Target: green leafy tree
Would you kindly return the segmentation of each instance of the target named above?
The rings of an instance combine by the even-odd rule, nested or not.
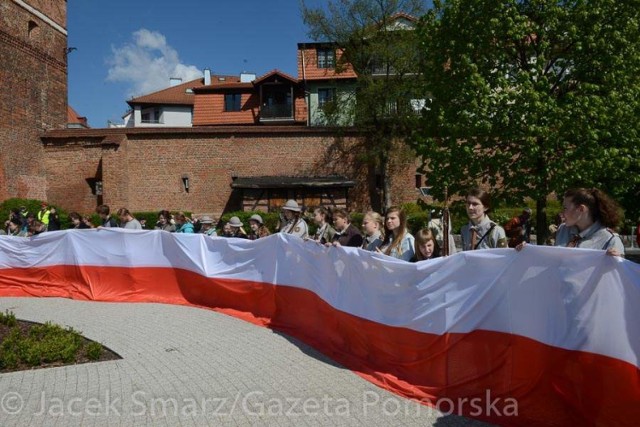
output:
[[[377,165],[381,177],[384,207],[388,208],[391,204],[389,172],[390,152],[411,133],[409,125],[413,118],[415,104],[421,102],[415,92],[420,88],[416,83],[418,68],[418,45],[413,23],[426,11],[426,2],[422,0],[329,0],[324,8],[309,8],[302,0],[302,11],[304,22],[308,26],[310,36],[317,41],[334,43],[341,53],[337,59],[336,69],[338,73],[351,68],[358,76],[353,96],[340,95],[324,109],[328,124],[343,124],[347,116],[362,135],[365,144],[366,160]]]
[[[538,241],[545,241],[547,199],[554,192],[560,194],[571,186],[596,186],[608,192],[629,207],[637,209],[638,198],[640,139],[640,2],[608,0],[584,1],[534,0],[439,0],[419,24],[423,89],[433,97],[415,132],[416,149],[425,159],[436,195],[442,194],[446,185],[453,194],[479,182],[493,186],[498,197],[511,202],[521,202],[528,196],[536,201]]]

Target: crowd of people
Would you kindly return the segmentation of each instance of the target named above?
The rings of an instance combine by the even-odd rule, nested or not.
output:
[[[25,237],[36,235],[46,231],[55,231],[61,229],[60,219],[57,210],[52,205],[50,208],[46,202],[42,202],[40,210],[36,213],[30,212],[23,206],[17,209],[10,210],[9,218],[5,221],[4,230],[0,230],[0,234]]]
[[[434,223],[412,235],[407,228],[407,216],[400,207],[390,207],[384,216],[370,210],[363,217],[361,227],[352,223],[349,212],[341,208],[331,210],[322,206],[314,209],[310,218],[315,224],[315,233],[311,235],[302,209],[295,200],[289,200],[282,206],[278,232],[292,235],[324,245],[358,247],[368,251],[373,251],[406,261],[421,261],[443,256],[443,239],[453,243],[452,237],[443,235],[442,224]],[[623,240],[611,230],[619,223],[619,210],[615,202],[600,190],[579,188],[569,190],[564,194],[559,223],[551,226],[553,245],[558,246],[600,249],[613,256],[624,256]],[[472,188],[465,195],[466,210],[469,221],[461,229],[461,246],[463,251],[512,247],[519,251],[530,241],[531,227],[530,222],[531,210],[527,208],[506,223],[504,228],[490,219],[491,201],[489,193],[479,188]],[[158,215],[153,229],[179,233],[199,233],[213,237],[232,237],[253,240],[263,238],[271,234],[260,215],[255,213],[248,220],[248,227],[236,216],[231,217],[218,232],[211,217],[190,218],[182,212],[175,214],[163,209]],[[14,236],[32,236],[43,232],[60,229],[60,219],[56,210],[43,202],[40,211],[34,214],[26,212],[26,208],[13,210],[5,224],[4,233]],[[141,230],[145,228],[144,220],[139,221],[125,208],[118,209],[115,220],[108,205],[100,205],[95,209],[100,219],[99,228],[119,227],[134,230]],[[95,228],[89,218],[72,211],[69,216],[74,229]],[[455,244],[446,244],[449,254],[456,252]]]

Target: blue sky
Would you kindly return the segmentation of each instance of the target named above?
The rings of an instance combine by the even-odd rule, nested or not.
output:
[[[119,122],[128,107],[126,99],[169,86],[169,77],[197,78],[205,67],[211,69],[212,73],[237,75],[242,71],[254,72],[259,75],[276,68],[293,75],[297,76],[296,59],[297,42],[310,41],[302,19],[298,0],[182,1],[157,0],[153,2],[111,0],[107,2],[90,0],[68,0],[68,46],[78,49],[68,55],[69,89],[69,104],[82,116],[86,116],[91,127],[106,127],[108,120]],[[324,4],[322,0],[307,0],[308,5]]]

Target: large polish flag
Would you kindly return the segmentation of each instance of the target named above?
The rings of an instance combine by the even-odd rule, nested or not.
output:
[[[154,302],[211,308],[299,338],[378,386],[442,410],[504,425],[637,425],[640,419],[640,265],[593,250],[527,246],[522,252],[500,249],[459,253],[449,257],[412,264],[353,248],[329,248],[291,236],[275,235],[256,241],[170,234],[165,232],[104,229],[51,232],[31,238],[0,237],[0,296],[62,297],[93,301]]]

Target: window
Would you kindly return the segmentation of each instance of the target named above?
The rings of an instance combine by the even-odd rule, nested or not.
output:
[[[230,93],[225,95],[224,101],[224,112],[234,112],[241,111],[241,93]]]
[[[38,36],[39,32],[39,28],[38,24],[34,21],[30,20],[28,23],[28,34],[29,38],[33,38]]]
[[[325,105],[334,101],[335,99],[335,88],[326,88],[324,89],[318,89],[318,104],[320,108],[324,107]]]
[[[316,50],[317,54],[317,64],[318,68],[326,69],[335,67],[335,50],[331,48],[319,48]]]
[[[141,113],[141,122],[144,123],[161,124],[161,108],[149,108],[147,109],[143,109]]]

